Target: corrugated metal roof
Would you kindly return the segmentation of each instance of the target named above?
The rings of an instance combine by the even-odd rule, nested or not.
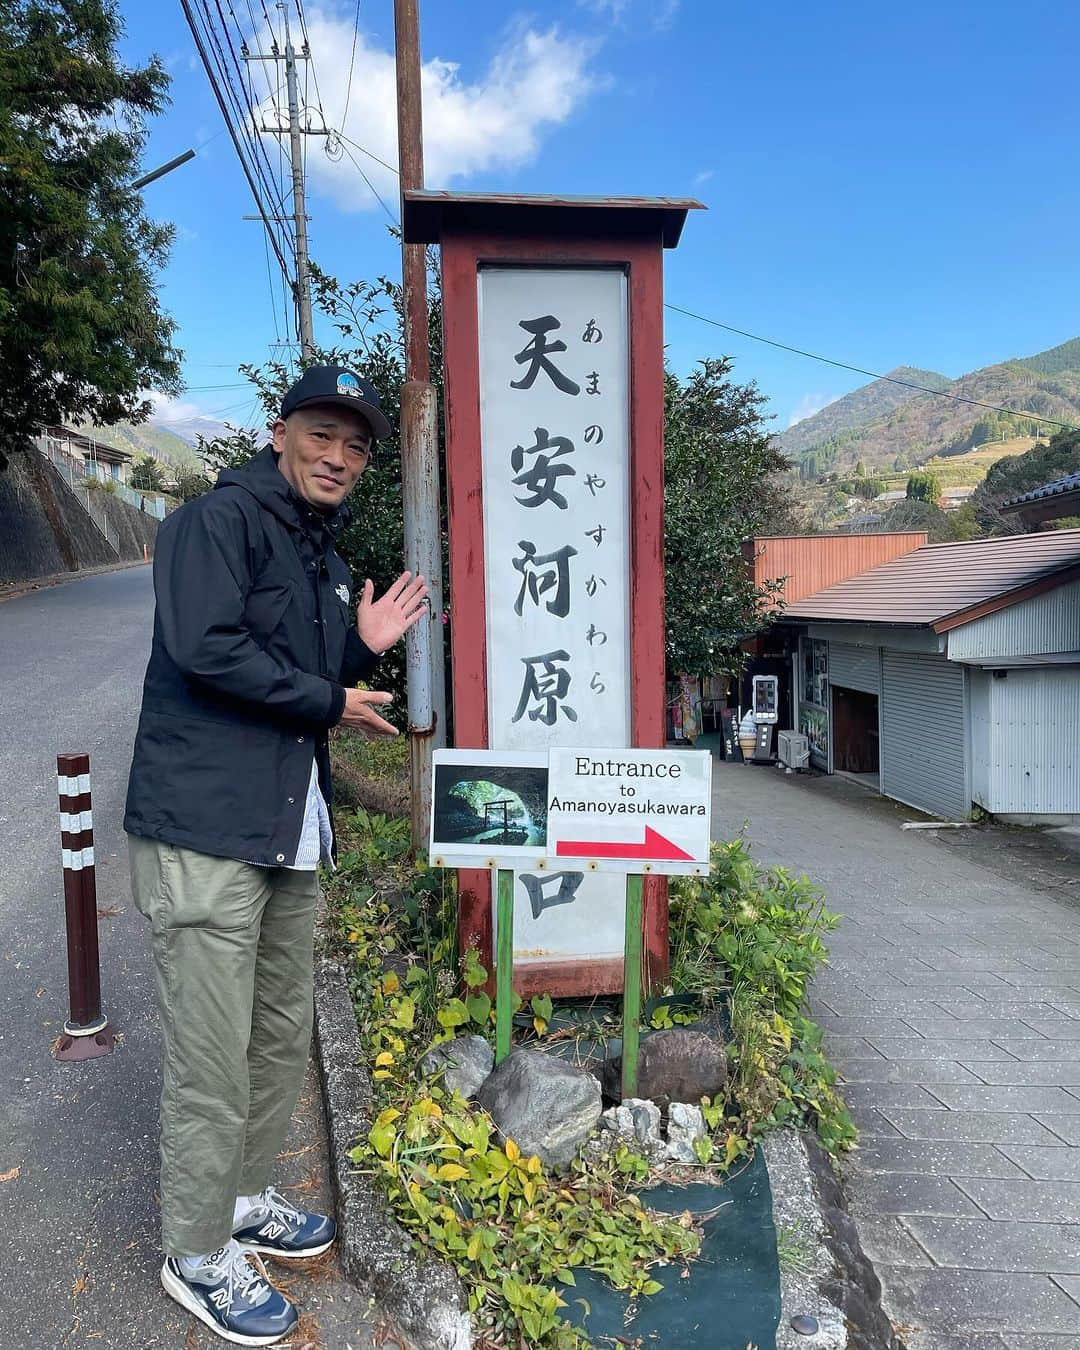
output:
[[[1042,500],[1080,489],[1080,472],[1064,476],[1009,500],[1002,504],[1002,509],[1016,507],[1026,503]]]
[[[789,619],[932,626],[943,632],[957,616],[1059,575],[1080,568],[1080,528],[959,543],[929,545],[819,591],[785,607],[783,619]]]

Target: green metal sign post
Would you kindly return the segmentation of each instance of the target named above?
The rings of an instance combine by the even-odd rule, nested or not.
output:
[[[637,1083],[641,1006],[641,984],[643,949],[642,914],[643,878],[641,874],[629,874],[626,879],[622,1057],[622,1095],[624,1099],[635,1094]],[[509,1055],[511,1047],[513,1007],[513,948],[514,874],[512,870],[499,869],[497,876],[496,1042],[495,1063],[500,1063]]]

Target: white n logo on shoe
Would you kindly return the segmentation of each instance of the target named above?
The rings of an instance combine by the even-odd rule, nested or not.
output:
[[[279,1238],[287,1231],[285,1226],[275,1221],[270,1221],[260,1230],[259,1235],[267,1238],[271,1240],[275,1240]]]
[[[212,1291],[209,1296],[214,1306],[220,1310],[224,1310],[229,1306],[230,1300],[229,1290],[226,1286]]]

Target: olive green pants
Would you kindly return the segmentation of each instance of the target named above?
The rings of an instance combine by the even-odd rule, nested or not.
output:
[[[263,867],[213,857],[146,838],[129,836],[133,897],[149,922],[164,1043],[164,1067],[161,1103],[161,1196],[163,1248],[169,1256],[200,1254],[216,1250],[231,1237],[235,1196],[260,1193],[268,1183],[306,1072],[312,1025],[313,934],[317,872]]]

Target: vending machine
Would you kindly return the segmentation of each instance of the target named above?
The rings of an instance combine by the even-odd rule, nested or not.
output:
[[[778,721],[779,681],[776,675],[754,675],[752,682],[752,713],[756,734],[752,760],[757,763],[774,763],[775,757],[773,745],[776,725]]]

